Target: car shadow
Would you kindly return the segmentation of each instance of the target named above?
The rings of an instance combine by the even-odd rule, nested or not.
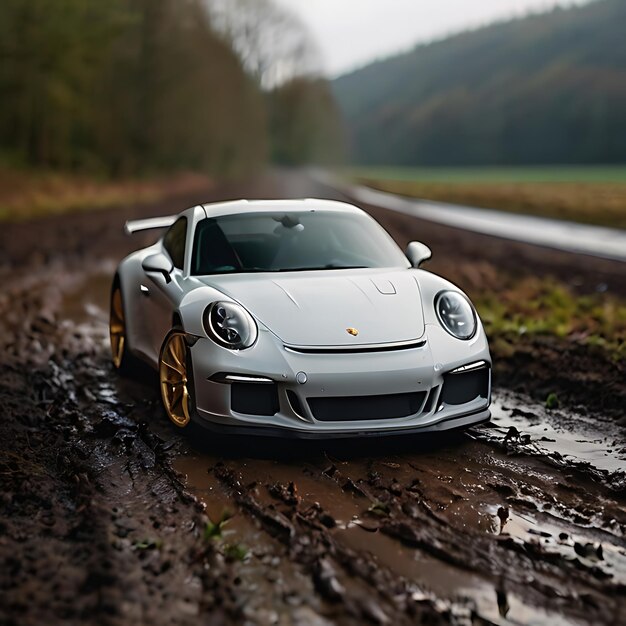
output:
[[[468,442],[468,436],[462,431],[450,431],[445,433],[401,435],[389,435],[378,437],[359,437],[335,439],[322,439],[308,440],[289,438],[267,437],[258,437],[246,435],[217,435],[196,427],[195,434],[188,440],[193,449],[202,454],[217,455],[227,460],[246,459],[256,459],[271,460],[288,463],[311,460],[324,456],[345,461],[366,458],[384,457],[408,454],[430,454],[439,450],[453,449]]]

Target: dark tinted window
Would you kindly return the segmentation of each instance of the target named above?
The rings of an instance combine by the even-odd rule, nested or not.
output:
[[[191,273],[196,275],[222,273],[298,271],[326,269],[344,269],[358,267],[408,267],[408,261],[387,233],[374,221],[365,215],[325,211],[303,211],[299,212],[256,213],[238,214],[206,219],[198,223],[195,232]]]
[[[185,217],[181,217],[172,225],[164,237],[163,244],[165,249],[169,254],[173,264],[177,268],[182,269],[184,264],[184,260],[186,239],[187,221]]]

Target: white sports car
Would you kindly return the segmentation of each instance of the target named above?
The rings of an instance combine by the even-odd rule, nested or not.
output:
[[[491,362],[487,339],[473,305],[455,285],[419,267],[432,254],[426,245],[414,241],[404,255],[385,230],[359,208],[339,202],[311,199],[304,200],[236,201],[192,207],[177,215],[127,222],[126,232],[157,228],[169,229],[155,244],[131,254],[118,265],[111,291],[110,337],[114,366],[127,373],[138,356],[158,370],[164,410],[175,425],[185,428],[191,421],[222,432],[305,437],[334,437],[436,431],[473,425],[490,419]]]

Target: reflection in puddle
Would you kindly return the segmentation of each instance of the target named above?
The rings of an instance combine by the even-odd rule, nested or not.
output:
[[[540,513],[536,515],[509,510],[507,519],[502,525],[500,532],[516,539],[523,543],[539,545],[545,554],[557,554],[571,561],[577,559],[586,567],[602,571],[616,583],[626,584],[626,546],[623,540],[601,530],[584,528],[579,526],[575,527],[551,516]]]
[[[492,406],[492,422],[498,426],[498,432],[504,437],[512,426],[518,430],[521,436],[530,435],[528,447],[536,449],[537,453],[547,453],[574,463],[586,463],[597,469],[609,472],[623,472],[626,468],[626,448],[623,443],[623,434],[613,421],[603,424],[602,432],[598,432],[598,423],[586,417],[560,411],[549,411],[535,403],[524,402],[515,394],[500,392],[494,395]]]

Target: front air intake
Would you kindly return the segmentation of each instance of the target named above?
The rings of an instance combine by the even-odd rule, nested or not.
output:
[[[419,413],[426,398],[426,392],[368,396],[332,397],[309,397],[307,401],[315,419],[321,421],[351,421],[400,418],[410,416]]]
[[[251,415],[268,416],[274,416],[279,410],[279,401],[276,383],[265,384],[243,383],[239,382],[231,384],[231,407],[234,412]]]
[[[440,402],[447,405],[461,405],[472,401],[479,397],[489,399],[490,383],[490,375],[491,371],[489,367],[484,366],[479,369],[471,369],[466,371],[452,372],[444,375],[444,382]]]

